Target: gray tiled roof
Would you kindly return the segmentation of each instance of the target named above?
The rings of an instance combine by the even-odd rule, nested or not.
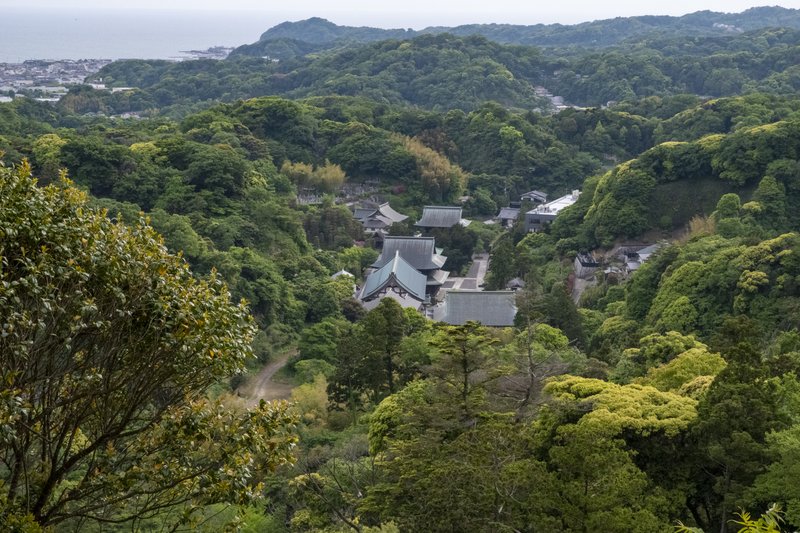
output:
[[[376,209],[372,208],[367,208],[359,207],[354,209],[353,216],[357,219],[363,221],[371,216],[376,213]]]
[[[390,290],[411,296],[420,301],[425,300],[427,277],[415,269],[396,251],[393,259],[367,277],[360,299],[367,301],[379,297],[382,292]]]
[[[547,194],[540,191],[534,190],[528,192],[521,195],[521,200],[529,199],[545,203],[547,200]]]
[[[445,297],[444,312],[441,321],[454,325],[461,325],[469,321],[477,321],[486,326],[496,326],[501,327],[513,325],[516,312],[515,293],[511,291],[472,291],[450,290]]]
[[[513,220],[517,219],[520,211],[520,208],[502,207],[497,217],[497,218],[502,220],[509,219]]]
[[[427,283],[428,286],[439,286],[443,285],[449,276],[450,272],[441,270],[434,271],[428,276]]]
[[[387,236],[384,240],[382,252],[378,259],[372,266],[379,269],[392,260],[397,252],[414,268],[420,271],[438,269],[442,267],[447,258],[436,253],[435,244],[435,239],[431,237]]]
[[[419,227],[438,228],[449,228],[459,223],[462,215],[462,208],[451,206],[424,206],[422,218],[414,225]]]
[[[374,216],[369,218],[362,221],[364,227],[372,229],[380,229],[388,227],[392,225],[393,221],[383,216],[379,215]]]
[[[398,223],[408,219],[408,216],[399,213],[393,209],[391,207],[388,203],[383,203],[378,208],[378,213],[383,216],[395,223]]]
[[[599,266],[599,264],[593,255],[589,253],[585,253],[581,254],[577,254],[576,258],[582,266],[587,266],[594,267]]]

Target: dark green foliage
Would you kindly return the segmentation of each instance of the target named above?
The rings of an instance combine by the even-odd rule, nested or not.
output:
[[[406,337],[426,327],[425,322],[404,311],[392,298],[385,298],[362,318],[339,336],[335,359],[337,369],[330,379],[328,390],[330,401],[338,408],[353,408],[361,406],[368,400],[376,404],[384,397],[395,392],[408,381],[414,378],[422,361],[415,361],[413,355],[403,350],[402,342]]]
[[[764,369],[748,335],[727,353],[728,366],[719,374],[698,406],[698,418],[692,429],[695,449],[693,476],[696,481],[695,492],[689,494],[687,504],[696,516],[707,518],[702,525],[727,531],[727,522],[735,509],[734,502],[741,501],[744,491],[755,479],[769,461],[765,439],[768,432],[784,428],[787,420],[781,416],[779,407],[781,392],[776,383],[764,380]],[[729,323],[729,333],[736,337],[736,325]]]
[[[505,288],[507,283],[517,275],[514,265],[514,250],[511,235],[506,233],[502,235],[493,243],[490,257],[489,268],[486,279],[486,290],[501,290]]]
[[[364,240],[362,224],[354,219],[350,210],[343,206],[324,205],[320,208],[310,210],[303,223],[308,241],[312,246],[335,250],[350,247],[355,240]]]
[[[436,239],[436,246],[444,249],[444,255],[448,258],[444,268],[455,273],[461,272],[471,263],[473,252],[478,240],[478,236],[467,228],[458,224],[450,228],[437,228],[430,231],[430,235]]]
[[[557,283],[552,286],[549,294],[545,296],[542,306],[542,312],[547,323],[563,331],[570,341],[576,343],[577,347],[586,347],[586,339],[583,331],[581,318],[575,305],[563,284]]]

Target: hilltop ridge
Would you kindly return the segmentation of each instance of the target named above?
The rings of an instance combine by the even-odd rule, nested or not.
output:
[[[678,17],[653,15],[615,18],[590,21],[572,25],[557,24],[544,24],[526,25],[497,23],[483,24],[470,24],[455,26],[432,26],[419,30],[397,28],[389,29],[338,25],[328,20],[317,17],[292,22],[287,21],[270,28],[261,35],[259,42],[287,39],[320,45],[347,42],[358,42],[363,43],[391,39],[406,39],[425,34],[451,33],[458,36],[479,35],[503,44],[519,44],[543,46],[560,46],[575,45],[591,47],[601,47],[617,44],[630,38],[650,34],[668,34],[672,36],[700,36],[725,35],[776,26],[800,29],[800,10],[775,6],[763,6],[748,9],[740,13],[724,13],[708,11],[699,11]]]

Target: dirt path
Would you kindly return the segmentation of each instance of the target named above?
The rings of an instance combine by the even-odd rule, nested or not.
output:
[[[257,404],[261,399],[267,400],[286,399],[290,398],[292,388],[291,384],[279,382],[273,380],[274,375],[287,364],[288,360],[295,353],[289,352],[282,355],[277,359],[269,363],[262,368],[259,373],[249,379],[237,389],[236,394],[245,400],[248,404],[253,405]]]

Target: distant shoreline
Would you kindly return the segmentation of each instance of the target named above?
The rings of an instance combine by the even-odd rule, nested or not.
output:
[[[265,15],[259,16],[243,13],[124,11],[69,11],[62,9],[49,10],[32,8],[28,9],[4,9],[0,22],[0,64],[20,64],[26,61],[54,61],[106,59],[110,60],[131,59],[175,60],[186,59],[180,51],[201,51],[218,46],[232,48],[256,41],[265,30],[282,20]]]

